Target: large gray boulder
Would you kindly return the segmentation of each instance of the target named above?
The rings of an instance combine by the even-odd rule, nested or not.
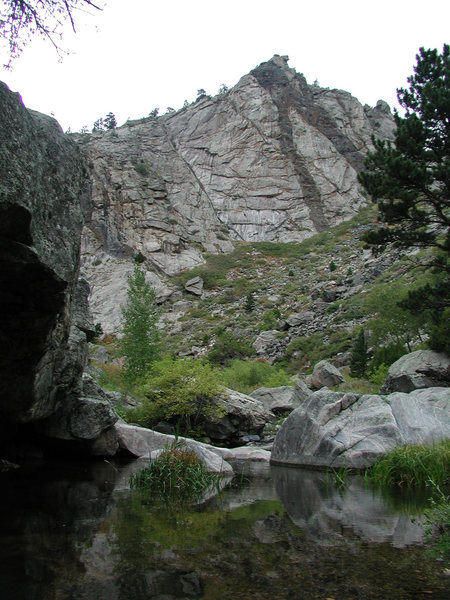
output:
[[[389,369],[387,377],[380,391],[383,395],[394,391],[407,392],[417,389],[431,387],[450,387],[450,356],[430,350],[420,350],[403,356],[389,367]]]
[[[226,443],[232,445],[239,443],[247,435],[260,435],[266,423],[272,421],[276,418],[273,413],[265,408],[262,401],[232,390],[226,389],[220,396],[215,399],[215,403],[222,413],[221,417],[215,421],[208,421],[204,426],[206,433],[211,439],[214,442]]]
[[[370,466],[380,456],[399,445],[433,443],[450,437],[450,388],[428,388],[407,393],[396,392],[386,397],[377,395],[359,395],[322,390],[315,393],[287,417],[275,439],[271,459],[275,463],[303,466],[364,468]]]
[[[296,408],[312,393],[303,382],[299,382],[294,386],[283,386],[272,388],[267,388],[263,387],[251,392],[250,396],[262,402],[266,410],[273,412],[275,414],[283,414],[290,412]]]
[[[308,382],[312,389],[319,389],[323,387],[330,387],[335,386],[345,381],[344,377],[338,369],[327,361],[323,360],[315,365],[312,375],[309,377]]]
[[[270,452],[259,448],[249,447],[225,448],[217,447],[187,438],[161,433],[145,428],[118,422],[114,426],[122,453],[137,458],[151,458],[152,452],[170,447],[177,442],[183,443],[200,455],[205,451],[215,454],[219,459],[219,463],[215,462],[216,467],[220,463],[220,471],[229,474],[229,463],[236,464],[242,468],[242,464],[268,464],[270,459]]]

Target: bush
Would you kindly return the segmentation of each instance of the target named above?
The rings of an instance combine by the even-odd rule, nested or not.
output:
[[[368,471],[369,478],[375,483],[388,486],[410,487],[419,486],[424,486],[430,481],[439,486],[443,486],[450,482],[450,439],[433,445],[410,445],[397,447],[377,461]]]
[[[374,354],[369,366],[369,371],[374,372],[382,365],[388,367],[395,362],[406,353],[405,345],[400,342],[395,342],[383,347],[377,349]]]
[[[256,389],[260,387],[277,387],[285,385],[292,385],[292,381],[289,375],[279,367],[262,362],[251,360],[233,360],[228,367],[219,372],[220,382],[225,386],[242,393],[248,394]]]
[[[149,500],[179,502],[188,500],[193,501],[198,500],[211,485],[218,484],[219,476],[208,472],[194,451],[188,449],[177,443],[172,448],[164,450],[155,461],[151,463],[149,467],[143,469],[132,475],[130,482],[130,487],[150,495]]]
[[[229,364],[230,360],[237,358],[244,358],[252,356],[255,352],[253,347],[243,338],[237,337],[230,332],[226,331],[219,334],[217,337],[213,347],[208,354],[208,360],[215,364],[224,365]]]
[[[213,400],[221,391],[218,375],[216,370],[209,365],[193,359],[176,359],[168,358],[154,363],[141,389],[144,399],[140,407],[130,414],[130,418],[140,425],[148,427],[162,419],[174,422],[178,429],[186,432],[206,419],[213,420],[220,418],[221,414],[220,410],[215,404]]]

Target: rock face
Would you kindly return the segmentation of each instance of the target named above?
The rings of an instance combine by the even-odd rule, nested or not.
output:
[[[405,355],[395,362],[389,369],[387,377],[380,392],[384,394],[396,391],[407,392],[417,389],[435,386],[446,387],[450,387],[450,356],[429,350],[421,350]]]
[[[57,412],[62,418],[55,437],[93,443],[117,419],[108,406],[83,394],[81,376],[87,361],[87,338],[93,334],[93,324],[87,305],[88,283],[79,279],[79,263],[82,227],[90,212],[90,184],[84,160],[76,144],[65,136],[54,120],[24,107],[19,96],[0,83],[0,266],[0,304],[2,315],[0,330],[0,386],[1,442],[6,455],[13,444],[19,444],[24,424],[30,424],[42,434],[50,428],[49,423]]]
[[[0,299],[3,315],[1,330],[2,345],[9,350],[1,353],[0,411],[9,419],[24,422],[41,419],[52,413],[62,397],[74,388],[83,368],[83,355],[77,343],[86,335],[82,332],[83,324],[72,320],[72,313],[77,312],[73,301],[77,287],[82,224],[89,211],[89,184],[83,160],[75,144],[67,139],[53,119],[25,109],[18,95],[11,93],[4,84],[0,84],[0,101],[2,108],[0,119],[0,232],[1,240]]]
[[[365,202],[356,178],[374,133],[379,137],[391,137],[395,126],[388,106],[380,101],[375,108],[364,107],[348,93],[308,85],[304,77],[288,66],[286,58],[275,56],[245,76],[229,91],[216,97],[202,96],[194,103],[176,112],[131,122],[115,130],[76,137],[89,161],[93,183],[94,209],[91,220],[85,229],[83,251],[86,274],[95,294],[107,298],[109,292],[101,274],[101,264],[107,259],[111,270],[123,268],[123,263],[138,255],[145,258],[147,267],[169,276],[202,263],[202,251],[229,252],[235,241],[300,241],[330,226],[352,217]],[[95,319],[103,322],[105,307],[94,308]]]
[[[271,459],[274,463],[321,467],[339,467],[362,468],[370,466],[380,456],[398,445],[431,443],[450,437],[450,390],[446,388],[429,388],[415,391],[408,394],[397,392],[388,396],[366,395],[359,396],[348,393],[321,391],[312,394],[301,407],[292,412],[283,424],[275,439]]]

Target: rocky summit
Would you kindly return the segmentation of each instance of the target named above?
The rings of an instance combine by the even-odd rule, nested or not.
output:
[[[201,94],[196,101],[178,111],[127,122],[124,126],[107,131],[75,136],[86,156],[93,183],[93,214],[83,233],[83,262],[86,275],[92,287],[91,304],[96,320],[114,330],[120,313],[118,309],[132,260],[137,257],[146,264],[158,296],[163,299],[172,293],[162,276],[170,276],[204,263],[203,252],[229,252],[237,241],[298,242],[354,216],[366,200],[356,178],[373,136],[388,139],[393,136],[394,122],[388,105],[380,100],[374,108],[363,106],[347,92],[308,85],[303,75],[288,66],[288,58],[276,55],[247,74],[232,88],[213,97]],[[116,309],[109,302],[113,296]]]

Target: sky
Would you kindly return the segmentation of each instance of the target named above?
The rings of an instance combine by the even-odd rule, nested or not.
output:
[[[69,52],[60,59],[52,46],[37,38],[32,39],[10,70],[1,69],[0,78],[12,90],[20,93],[27,107],[55,116],[64,130],[79,131],[84,125],[91,129],[94,121],[110,112],[115,114],[119,125],[130,119],[145,117],[157,106],[163,114],[167,107],[181,108],[185,99],[192,103],[201,87],[214,96],[222,84],[231,87],[253,68],[277,54],[290,56],[289,65],[304,74],[309,84],[317,80],[320,86],[347,90],[364,104],[374,106],[379,98],[386,100],[392,107],[396,106],[396,89],[407,85],[407,77],[412,74],[419,47],[442,49],[443,43],[450,43],[450,2],[446,0],[378,0],[372,3],[361,0],[230,0],[221,3],[210,0],[171,0],[167,2],[148,0],[99,0],[102,11],[79,12],[75,17],[77,33],[65,26],[61,45]],[[0,45],[1,58],[5,59],[4,49]]]

